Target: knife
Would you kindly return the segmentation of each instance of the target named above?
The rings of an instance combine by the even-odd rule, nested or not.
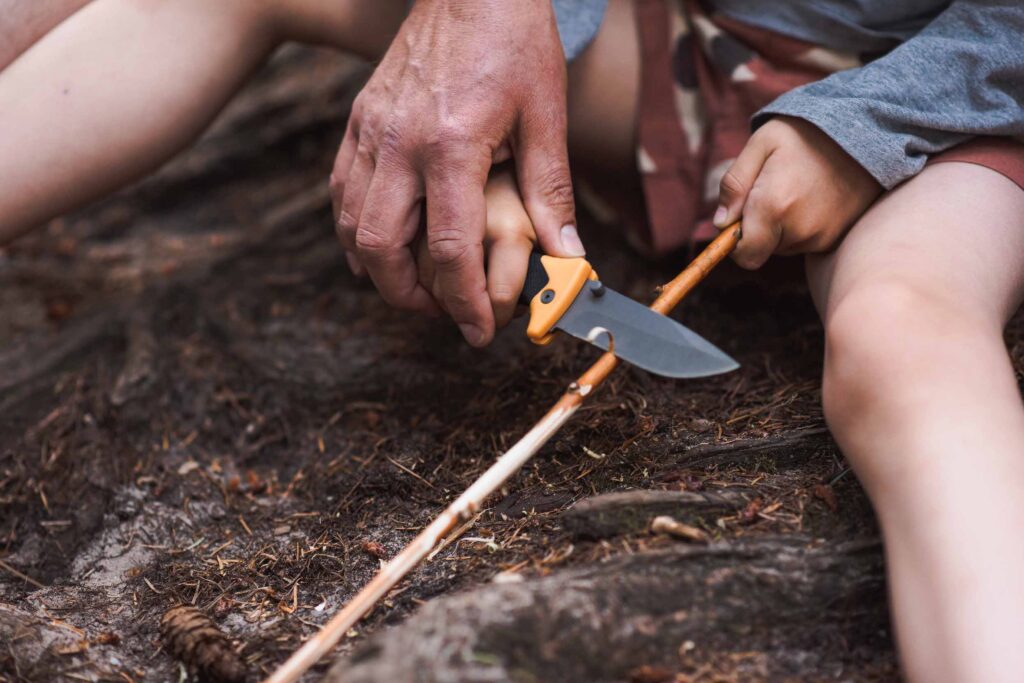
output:
[[[588,261],[583,258],[558,258],[534,252],[531,256],[526,280],[519,302],[530,307],[527,335],[535,344],[550,344],[556,329],[595,345],[638,367],[659,375],[676,378],[698,378],[729,372],[739,367],[738,363],[712,344],[684,326],[604,286]]]

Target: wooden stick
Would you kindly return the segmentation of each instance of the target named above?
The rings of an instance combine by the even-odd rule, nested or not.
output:
[[[403,578],[428,555],[458,523],[474,516],[488,496],[499,488],[539,451],[542,446],[563,426],[582,404],[585,398],[605,380],[620,361],[608,351],[578,378],[535,426],[507,451],[436,519],[396,556],[340,611],[267,679],[265,683],[294,683],[325,654]],[[708,247],[675,278],[663,287],[651,308],[662,314],[668,314],[719,263],[733,250],[740,237],[741,229],[738,223],[724,230]]]

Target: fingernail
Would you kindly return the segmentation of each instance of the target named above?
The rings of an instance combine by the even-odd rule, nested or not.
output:
[[[458,325],[463,336],[471,345],[478,346],[483,342],[484,335],[482,330],[476,326],[468,323],[463,323]]]
[[[725,227],[724,224],[727,218],[728,212],[725,206],[719,206],[715,212],[712,221],[717,227]]]
[[[585,249],[580,239],[577,231],[575,227],[571,225],[567,225],[561,228],[560,236],[563,249],[568,256],[585,256]]]

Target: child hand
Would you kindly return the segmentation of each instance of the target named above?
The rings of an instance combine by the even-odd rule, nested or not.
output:
[[[526,278],[530,255],[537,240],[536,234],[519,191],[513,169],[507,164],[492,171],[485,188],[486,216],[485,236],[487,293],[490,299],[497,328],[501,328],[511,320]],[[421,283],[440,304],[442,300],[434,268],[425,240],[421,240],[417,255]]]
[[[773,253],[785,254],[826,251],[831,248],[883,190],[869,173],[817,127],[800,119],[780,116],[769,121],[755,132],[721,181],[719,207],[714,218],[714,225],[722,229],[742,218],[743,235],[733,255],[739,266],[750,269],[760,268]]]

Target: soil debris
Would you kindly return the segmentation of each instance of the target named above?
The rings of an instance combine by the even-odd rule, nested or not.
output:
[[[830,485],[822,483],[814,486],[813,493],[815,498],[819,499],[828,507],[830,511],[834,513],[838,512],[839,507],[837,498],[834,490]]]
[[[758,497],[750,501],[747,505],[741,512],[739,516],[739,521],[744,524],[750,524],[756,521],[764,506],[764,502],[762,498]]]
[[[670,670],[664,667],[658,667],[647,665],[643,665],[630,672],[629,677],[630,683],[673,683],[676,679],[676,675]]]
[[[248,670],[229,638],[201,611],[191,606],[177,606],[167,611],[161,619],[161,632],[166,648],[196,676],[212,683],[244,683],[248,677]]]
[[[368,540],[363,540],[360,545],[361,549],[368,554],[378,559],[387,559],[387,552],[384,546],[376,541]]]

